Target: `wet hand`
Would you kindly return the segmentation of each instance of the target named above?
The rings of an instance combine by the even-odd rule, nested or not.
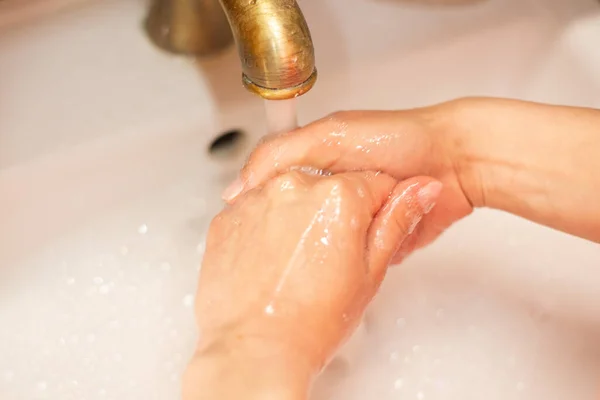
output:
[[[264,185],[246,192],[215,218],[210,227],[196,302],[196,314],[201,334],[196,353],[184,378],[184,400],[251,398],[306,399],[311,380],[358,324],[367,305],[375,294],[398,247],[433,208],[441,189],[441,183],[431,178],[420,177],[401,182],[387,175],[368,172],[357,172],[326,176],[309,175],[291,171],[271,180]]]
[[[336,173],[348,171],[368,170],[381,171],[400,180],[419,175],[431,176],[443,182],[444,187],[435,210],[431,212],[404,243],[392,261],[398,263],[416,248],[426,245],[457,220],[469,214],[473,208],[465,193],[458,171],[459,167],[452,152],[455,147],[443,130],[443,123],[448,113],[444,107],[437,107],[407,111],[362,111],[337,113],[297,130],[281,135],[269,137],[254,150],[236,182],[223,194],[226,201],[233,201],[237,196],[275,176],[297,166],[307,166]]]
[[[371,111],[338,113],[290,133],[270,138],[256,148],[239,178],[223,196],[228,200],[295,166],[309,166],[334,172],[365,170],[382,171],[398,179],[421,175],[431,176],[443,182],[444,188],[435,210],[426,217],[410,240],[405,241],[396,262],[413,249],[427,244],[455,221],[469,214],[473,207],[488,207],[505,211],[553,228],[600,243],[600,211],[597,200],[600,195],[600,157],[600,111],[595,109],[549,105],[515,100],[487,98],[465,98],[429,107],[403,111]]]

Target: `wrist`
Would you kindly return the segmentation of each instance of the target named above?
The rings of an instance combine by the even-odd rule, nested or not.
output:
[[[463,98],[443,104],[445,116],[444,120],[447,145],[450,149],[452,165],[465,195],[473,207],[488,207],[519,214],[528,211],[523,209],[532,206],[536,203],[536,197],[547,198],[547,179],[557,175],[546,154],[540,154],[534,146],[537,140],[535,132],[523,132],[520,122],[515,114],[516,101],[500,99],[472,98]]]
[[[287,349],[257,340],[252,343],[246,337],[243,343],[232,344],[221,341],[208,345],[202,344],[191,361],[184,377],[184,400],[236,400],[242,398],[248,400],[307,400],[313,377],[313,373],[305,360]]]
[[[600,114],[598,110],[547,105],[514,100],[498,99],[466,98],[442,104],[446,145],[450,150],[452,163],[463,192],[473,206],[499,209],[565,232],[600,242],[600,217],[594,201],[600,194],[600,178],[594,173],[600,169],[600,160],[597,156],[597,150],[600,145]]]

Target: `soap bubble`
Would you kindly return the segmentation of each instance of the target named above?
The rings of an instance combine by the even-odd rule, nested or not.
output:
[[[183,298],[182,302],[185,307],[190,307],[193,305],[194,301],[194,297],[192,294],[188,294]]]
[[[148,226],[145,224],[143,224],[138,227],[138,233],[142,235],[145,235],[148,231]]]

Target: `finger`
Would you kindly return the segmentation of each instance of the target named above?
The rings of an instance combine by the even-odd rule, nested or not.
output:
[[[442,183],[428,177],[417,177],[399,183],[394,189],[391,195],[374,219],[369,229],[367,236],[368,262],[375,286],[379,286],[384,276],[388,266],[394,255],[404,242],[416,228],[423,217],[431,211],[442,190]]]
[[[425,216],[419,223],[412,234],[409,234],[402,242],[390,261],[388,265],[397,265],[403,262],[417,247],[420,240],[420,235],[423,228],[427,223],[427,216]]]
[[[430,213],[425,215],[412,234],[409,235],[402,243],[390,263],[392,265],[396,265],[402,262],[415,251],[431,243],[445,231],[452,223],[445,223],[439,213],[445,213],[443,209],[437,207]],[[442,198],[438,198],[439,203],[443,202]]]
[[[266,140],[257,147],[250,156],[239,177],[223,194],[225,201],[233,201],[238,195],[251,188],[261,184],[271,178],[297,166],[308,166],[332,172],[359,170],[385,171],[391,165],[395,165],[401,162],[404,167],[403,176],[414,176],[428,173],[429,164],[440,157],[431,156],[429,141],[421,118],[416,110],[401,112],[373,111],[337,113],[313,123],[303,128]]]
[[[372,171],[365,171],[363,172],[350,172],[337,174],[326,179],[331,182],[327,186],[338,186],[343,188],[347,193],[341,196],[345,198],[359,196],[361,209],[365,211],[362,215],[364,219],[360,222],[366,223],[365,227],[369,226],[373,218],[378,212],[387,200],[398,182],[392,177],[386,174]]]

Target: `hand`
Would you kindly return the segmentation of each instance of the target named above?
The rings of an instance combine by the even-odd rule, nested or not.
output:
[[[359,172],[320,177],[291,171],[247,192],[215,218],[210,227],[196,302],[196,314],[201,334],[196,353],[184,378],[184,400],[222,399],[252,399],[305,400],[312,379],[359,323],[365,308],[377,291],[392,256],[425,214],[432,210],[441,189],[441,183],[424,176],[400,182],[384,174]]]
[[[405,240],[391,262],[397,264],[415,249],[427,245],[455,221],[471,213],[473,208],[461,185],[449,147],[446,143],[448,139],[438,127],[439,111],[423,109],[408,111],[362,111],[337,113],[295,131],[268,138],[259,145],[251,155],[239,178],[224,194],[225,201],[232,201],[240,194],[293,167],[307,166],[332,172],[367,170],[381,171],[400,180],[415,176],[424,175],[434,177],[443,183],[444,189],[439,198],[435,209],[427,215],[411,236]]]
[[[427,244],[455,221],[469,214],[473,207],[489,207],[499,209],[581,237],[600,242],[600,173],[600,110],[554,106],[512,100],[477,98],[466,98],[430,107],[404,111],[371,111],[338,113],[290,133],[270,138],[258,146],[242,171],[240,177],[224,194],[225,199],[231,201],[239,194],[295,166],[309,166],[334,172],[365,170],[378,170],[400,179],[420,175],[431,176],[443,182],[444,190],[434,211],[426,217],[411,240],[404,243],[400,258],[415,248]]]

